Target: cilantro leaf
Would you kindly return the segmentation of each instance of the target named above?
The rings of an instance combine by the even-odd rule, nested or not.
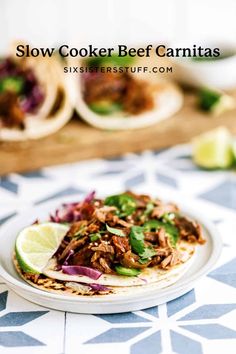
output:
[[[114,206],[118,209],[117,214],[120,217],[124,217],[132,214],[136,209],[136,203],[135,199],[131,196],[127,194],[124,193],[124,194],[115,195],[107,197],[104,202],[105,205]]]
[[[142,259],[146,259],[150,258],[155,255],[156,255],[156,252],[154,248],[150,246],[148,247],[146,247],[142,253],[141,255]]]
[[[166,213],[162,216],[162,220],[165,222],[172,224],[174,224],[174,220],[176,216],[176,214],[174,213]]]
[[[138,261],[141,263],[146,263],[147,259],[151,258],[152,256],[156,255],[156,252],[154,248],[150,246],[147,247],[145,244],[144,239],[144,231],[143,227],[139,226],[134,226],[131,228],[130,237],[130,243],[133,251],[139,255],[141,259]]]
[[[91,241],[93,242],[99,240],[101,237],[102,236],[98,233],[94,233],[89,235]]]
[[[143,227],[139,226],[133,226],[131,229],[129,237],[132,250],[139,255],[144,251],[145,247],[144,238]]]
[[[146,208],[144,212],[144,215],[148,215],[152,212],[154,208],[154,204],[152,202],[148,202],[146,206]]]
[[[122,230],[111,227],[110,226],[106,224],[106,227],[107,231],[113,234],[121,237],[125,237],[126,236],[125,234]]]
[[[155,219],[147,221],[144,225],[144,230],[147,231],[156,231],[161,228],[164,228],[165,231],[170,240],[172,246],[176,248],[176,244],[179,238],[179,231],[177,227],[169,223],[157,220],[153,220]]]
[[[201,109],[208,112],[213,110],[215,106],[219,104],[222,94],[216,91],[206,88],[202,88],[199,92],[199,104]]]

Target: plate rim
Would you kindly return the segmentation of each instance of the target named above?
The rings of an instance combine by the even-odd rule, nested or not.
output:
[[[185,281],[181,278],[182,282],[176,286],[176,282],[169,287],[161,289],[157,292],[155,289],[147,291],[147,293],[135,294],[130,295],[122,294],[116,295],[114,298],[112,294],[97,298],[90,297],[63,295],[52,293],[35,288],[29,284],[24,283],[13,276],[6,270],[2,264],[2,260],[0,258],[0,275],[9,286],[15,288],[15,287],[41,297],[47,298],[51,300],[74,303],[84,303],[89,302],[95,304],[100,304],[109,302],[110,304],[123,303],[127,302],[131,300],[136,301],[141,297],[139,296],[151,297],[156,294],[156,295],[161,294],[167,290],[169,295],[178,291],[186,287],[193,286],[197,279],[198,279],[209,273],[219,258],[222,250],[223,245],[221,237],[219,232],[213,223],[200,212],[196,210],[189,205],[192,201],[188,202],[181,202],[177,201],[178,205],[183,213],[184,214],[197,220],[207,231],[212,242],[212,251],[208,260],[199,270],[199,271],[191,275],[190,279]],[[22,218],[26,219],[31,218],[34,212],[45,207],[54,207],[66,201],[81,198],[83,193],[60,197],[31,206],[29,210],[21,212],[11,218],[0,227],[0,242],[9,228],[13,227]],[[164,200],[168,198],[161,198]],[[14,245],[13,243],[12,248],[13,250]]]

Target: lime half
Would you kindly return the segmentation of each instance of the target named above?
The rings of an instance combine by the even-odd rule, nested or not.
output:
[[[232,139],[230,134],[228,130],[224,127],[220,127],[214,130],[203,134],[193,139],[193,159],[196,164],[202,167],[211,169],[212,168],[226,168],[230,167],[233,163],[234,159],[232,149]]]
[[[43,268],[46,266],[49,260],[53,255],[59,246],[63,238],[68,231],[69,227],[65,225],[56,223],[52,223],[48,223],[36,224],[28,227],[22,230],[17,237],[15,246],[16,256],[18,262],[20,266],[23,271],[32,273],[37,274],[42,273]]]

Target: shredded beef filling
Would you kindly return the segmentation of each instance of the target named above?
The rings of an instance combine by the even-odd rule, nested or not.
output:
[[[120,105],[121,109],[126,112],[133,115],[137,115],[152,109],[154,108],[154,100],[151,85],[144,81],[135,79],[132,75],[125,73],[86,73],[84,76],[84,98],[87,105],[98,104],[105,101],[111,104],[116,104]]]
[[[26,67],[24,60],[20,63],[10,58],[0,60],[0,127],[2,127],[25,129],[25,118],[27,113],[36,113],[44,99],[44,93],[32,69]]]
[[[7,127],[14,127],[16,126],[20,128],[20,129],[24,129],[24,122],[25,114],[21,108],[19,104],[18,98],[16,94],[12,92],[5,92],[1,94],[0,95],[0,126],[2,125],[1,124]]]
[[[51,216],[51,221],[63,222],[68,221],[68,214],[72,224],[55,255],[58,265],[77,265],[90,267],[98,270],[106,274],[116,274],[116,265],[131,269],[143,269],[149,267],[157,266],[163,269],[168,269],[182,262],[182,257],[177,245],[182,241],[203,244],[205,241],[199,224],[181,215],[177,206],[171,203],[166,204],[157,199],[152,199],[146,195],[137,195],[131,192],[127,192],[122,194],[108,197],[104,200],[98,199],[93,196],[81,202],[63,206],[62,210],[57,210],[55,214]]]

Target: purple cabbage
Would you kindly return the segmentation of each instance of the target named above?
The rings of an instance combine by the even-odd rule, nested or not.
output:
[[[70,223],[82,220],[83,219],[83,215],[82,215],[80,210],[83,206],[85,204],[90,204],[94,199],[95,195],[95,191],[94,191],[90,193],[89,193],[82,202],[65,203],[63,204],[61,209],[56,210],[54,215],[50,214],[50,221],[54,222],[59,223],[67,222]]]
[[[55,211],[55,215],[50,214],[50,221],[58,223],[68,222],[69,223],[81,220],[81,216],[80,212],[75,208],[80,204],[76,204],[76,206],[71,206],[71,205],[67,204],[69,205],[64,205],[63,204],[62,209],[58,209]]]
[[[95,194],[97,192],[93,191],[89,193],[85,198],[83,202],[84,203],[90,203],[94,200]]]
[[[106,291],[110,291],[111,289],[103,285],[97,284],[93,284],[95,283],[90,284],[79,282],[71,282],[72,285],[68,285],[71,287],[75,289],[76,291],[76,286],[74,286],[74,284],[78,285],[79,284],[88,288],[91,288],[89,289],[96,291],[94,292]]]
[[[90,287],[91,287],[92,290],[99,291],[107,291],[111,290],[107,287],[103,285],[99,284],[84,284],[87,285]]]
[[[95,269],[89,267],[83,266],[73,265],[75,266],[66,265],[62,265],[62,272],[69,275],[77,275],[86,276],[92,279],[97,280],[102,274],[101,272]]]
[[[36,111],[43,101],[45,97],[44,93],[32,69],[28,68],[23,68],[10,58],[4,58],[0,63],[0,79],[3,79],[7,77],[18,77],[24,79],[24,88],[19,101],[21,109],[26,113],[32,113]]]

